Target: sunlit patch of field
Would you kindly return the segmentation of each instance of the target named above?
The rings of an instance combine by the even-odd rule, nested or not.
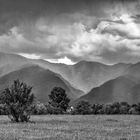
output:
[[[33,122],[27,123],[22,123],[18,124],[16,123],[12,123],[8,120],[7,116],[0,116],[0,139],[3,140],[114,140],[132,140],[130,139],[139,140],[140,138],[140,116],[122,115],[109,116],[103,115],[99,116],[99,115],[95,116],[93,115],[85,116],[57,115],[47,115],[45,116],[32,116],[31,121]]]

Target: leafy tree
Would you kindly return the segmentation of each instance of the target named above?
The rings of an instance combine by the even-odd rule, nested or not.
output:
[[[8,115],[8,117],[12,120],[10,121],[17,122],[28,122],[30,118],[30,116],[33,106],[34,98],[35,98],[33,94],[31,93],[32,89],[32,87],[25,85],[27,84],[19,81],[20,80],[15,80],[13,84],[11,87],[4,89],[4,90],[1,94],[0,99],[1,103],[5,105]]]
[[[74,109],[75,114],[80,114],[84,115],[87,114],[91,114],[91,106],[89,102],[87,101],[79,101],[74,108]]]
[[[50,95],[49,96],[49,105],[50,109],[56,110],[60,110],[58,111],[62,113],[65,112],[66,112],[66,111],[69,106],[70,99],[68,98],[66,93],[64,89],[60,87],[54,87],[56,88],[52,88],[54,89],[52,90]]]
[[[103,114],[104,113],[103,109],[103,105],[101,104],[93,104],[92,107],[92,113],[95,114]]]
[[[108,104],[103,106],[104,114],[113,114],[113,109],[112,104]]]
[[[137,107],[138,114],[140,114],[140,103],[139,103],[136,105]]]
[[[120,103],[118,102],[114,102],[112,105],[112,114],[120,114]]]
[[[139,110],[138,112],[137,107],[131,106],[131,107],[128,112],[130,114],[136,115],[139,114]]]
[[[130,105],[126,102],[121,102],[120,105],[120,114],[128,114],[129,113]]]

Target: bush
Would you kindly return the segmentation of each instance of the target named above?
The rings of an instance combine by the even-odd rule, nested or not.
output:
[[[97,104],[93,104],[91,108],[92,108],[92,114],[104,114],[104,112],[103,105]]]
[[[0,100],[2,104],[6,107],[6,110],[8,114],[8,117],[12,120],[10,121],[17,122],[28,122],[30,118],[30,115],[33,108],[34,96],[31,92],[32,91],[32,87],[25,85],[27,84],[19,81],[20,80],[15,80],[12,86],[10,87],[5,89],[2,93],[0,97]]]
[[[120,105],[120,114],[129,114],[130,105],[126,102],[121,102]]]
[[[76,114],[83,114],[81,115],[91,114],[92,110],[91,109],[91,104],[90,106],[89,102],[85,101],[79,101],[74,108],[73,112],[71,113]]]
[[[116,102],[112,104],[112,114],[120,114],[120,103],[118,102]]]
[[[57,114],[55,115],[60,114],[64,114],[66,112],[64,111],[60,108],[52,106],[49,104],[47,105],[46,106],[47,112],[46,110],[47,114]]]
[[[47,110],[46,106],[42,103],[37,103],[35,106],[33,114],[38,115],[42,115],[47,114]]]

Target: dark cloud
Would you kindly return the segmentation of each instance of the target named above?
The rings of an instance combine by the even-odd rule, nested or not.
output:
[[[138,3],[138,0],[4,0],[0,0],[0,30],[1,32],[5,32],[5,30],[11,28],[11,26],[20,24],[18,23],[20,22],[24,22],[24,20],[31,20],[33,21],[43,16],[44,17],[51,18],[51,19],[59,17],[60,15],[76,13],[83,13],[89,16],[93,16],[102,17],[107,16],[111,13],[112,14],[112,12],[109,13],[106,11],[110,11],[111,9],[116,12],[119,13],[120,8],[121,9],[125,9],[127,6],[130,10],[134,11],[132,10],[134,9],[129,6],[132,1],[134,6],[134,3]],[[138,10],[138,4],[136,4]],[[115,9],[118,10],[118,11],[115,11]]]
[[[87,60],[104,62],[109,63],[121,62],[134,61],[138,60],[139,56],[140,32],[140,18],[139,14],[140,10],[140,4],[139,0],[0,0],[0,50],[6,52],[30,54],[35,54],[45,59],[60,59],[66,57],[74,61]]]
[[[9,18],[14,20],[16,19],[16,18],[20,20],[26,18],[36,18],[44,15],[51,16],[55,16],[66,13],[83,12],[84,12],[88,14],[99,16],[104,16],[105,9],[106,10],[109,8],[115,10],[117,6],[118,9],[129,7],[130,9],[129,2],[131,6],[133,1],[133,4],[138,2],[138,0],[0,0],[0,12],[1,18],[3,21]],[[137,5],[136,4],[138,10],[138,4]]]

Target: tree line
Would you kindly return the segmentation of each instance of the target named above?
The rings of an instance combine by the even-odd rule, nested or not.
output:
[[[111,115],[124,114],[131,114],[136,115],[140,114],[140,104],[136,104],[130,105],[126,102],[116,102],[108,104],[92,104],[92,105],[87,101],[83,101],[85,100],[81,101],[80,101],[73,106],[69,106],[65,112],[63,109],[63,111],[59,108],[53,107],[55,108],[52,108],[47,104],[40,103],[36,104],[36,109],[35,107],[34,114],[37,115],[54,114],[63,114],[80,115],[87,115],[94,114],[92,115],[101,114]]]
[[[107,104],[91,104],[87,101],[80,101],[73,106],[70,106],[70,100],[67,95],[65,90],[63,88],[59,87],[54,87],[49,95],[49,99],[48,103],[42,103],[38,102],[36,98],[32,92],[32,87],[29,86],[25,83],[18,80],[15,80],[11,86],[3,90],[0,96],[0,115],[8,115],[11,121],[16,122],[27,122],[30,120],[30,116],[32,115],[36,115],[57,114],[63,114],[80,115],[84,115],[95,114],[93,115],[100,114],[111,114],[109,115],[118,114],[140,114],[140,103],[131,105],[126,102],[118,102]]]

